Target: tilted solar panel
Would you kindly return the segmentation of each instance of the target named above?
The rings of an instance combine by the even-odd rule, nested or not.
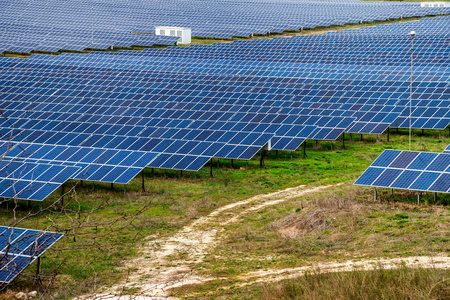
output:
[[[35,230],[12,227],[0,226],[0,282],[9,283],[13,280],[29,265],[35,260],[60,239],[62,238],[63,234],[46,231]]]
[[[450,154],[409,151],[391,150],[385,150],[363,174],[356,180],[355,185],[361,185],[379,187],[405,189],[411,190],[450,193]]]

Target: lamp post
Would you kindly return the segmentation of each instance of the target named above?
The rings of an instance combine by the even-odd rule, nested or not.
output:
[[[411,117],[412,113],[412,95],[413,75],[413,58],[414,44],[414,40],[416,33],[415,31],[411,31],[410,33],[411,39],[411,57],[410,84],[410,92],[409,119],[409,149],[411,152],[411,143],[412,125],[412,121]]]

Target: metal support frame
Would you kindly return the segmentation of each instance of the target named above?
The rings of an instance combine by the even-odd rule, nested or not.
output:
[[[390,140],[390,129],[388,126],[387,131],[387,142],[391,141]]]
[[[142,189],[145,193],[145,183],[144,168],[141,172],[142,184]]]
[[[112,182],[111,185],[111,190],[114,190],[114,186]]]
[[[377,198],[377,190],[375,187],[374,192],[374,199],[376,202]]]
[[[234,170],[234,161],[235,160],[231,159],[231,166]]]

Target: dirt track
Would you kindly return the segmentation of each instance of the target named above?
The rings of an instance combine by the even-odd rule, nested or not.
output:
[[[205,283],[212,280],[221,279],[216,277],[202,277],[192,271],[196,264],[203,262],[204,256],[214,249],[216,242],[226,225],[239,222],[240,217],[252,211],[260,210],[273,205],[311,193],[338,186],[342,184],[315,187],[300,186],[265,195],[260,195],[216,209],[208,215],[200,218],[171,237],[150,241],[142,248],[140,257],[129,262],[126,266],[136,270],[128,276],[126,281],[103,292],[83,297],[79,299],[168,299],[170,289],[186,285]],[[239,275],[238,279],[245,280],[245,285],[261,282],[273,282],[302,275],[308,272],[326,273],[356,270],[369,270],[379,266],[386,268],[395,268],[401,265],[412,267],[427,267],[450,268],[450,257],[410,257],[393,259],[365,260],[355,262],[333,263],[332,262],[296,268],[267,270],[263,270]]]

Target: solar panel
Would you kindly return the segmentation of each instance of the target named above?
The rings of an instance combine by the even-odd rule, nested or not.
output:
[[[405,189],[411,190],[450,193],[450,154],[409,151],[391,150],[385,150],[363,174],[356,180],[355,185],[361,185],[379,187]]]
[[[450,153],[450,146],[449,144],[443,152],[446,153]]]
[[[35,230],[12,227],[0,226],[0,245],[1,249],[0,256],[0,282],[9,283],[13,280],[29,265],[40,256],[63,236],[63,234],[46,231]]]
[[[42,201],[47,197],[61,185],[79,171],[78,167],[52,165],[40,163],[33,163],[18,161],[11,159],[3,158],[0,162],[0,197],[7,198],[24,199]]]
[[[112,2],[107,0],[60,0],[48,1],[35,5],[26,1],[3,0],[0,12],[2,19],[0,23],[1,32],[0,39],[0,53],[4,51],[29,52],[34,50],[55,52],[62,49],[79,51],[88,48],[106,49],[112,45],[120,47],[129,47],[133,45],[173,44],[177,38],[156,36],[149,34],[154,32],[156,26],[166,26],[191,27],[193,36],[231,38],[235,36],[249,36],[255,34],[279,33],[287,29],[313,28],[319,26],[341,25],[349,23],[370,22],[377,20],[398,19],[404,17],[422,16],[449,13],[450,8],[422,8],[419,3],[405,3],[350,1],[331,1],[281,0],[277,1],[253,0],[238,3],[230,0],[220,1],[208,1],[208,6],[201,0],[193,0],[188,3],[182,0],[150,1],[137,1],[117,0]]]
[[[16,163],[21,163],[27,166],[37,164],[42,165],[57,165],[60,169],[64,166],[75,168],[77,171],[70,173],[68,178],[75,179],[120,183],[124,184],[130,182],[141,170],[147,166],[156,158],[157,154],[152,152],[121,150],[116,150],[86,147],[44,145],[40,144],[24,143],[5,143],[0,144],[0,153],[7,159],[12,160]],[[20,173],[21,177],[24,174]]]
[[[411,24],[403,23],[333,33],[266,40],[239,41],[208,46],[174,47],[141,51],[95,52],[84,55],[68,53],[57,56],[34,55],[27,59],[0,57],[0,92],[2,96],[0,126],[1,139],[10,146],[8,158],[25,163],[44,164],[82,168],[73,178],[123,183],[129,181],[145,166],[198,171],[211,157],[249,159],[266,146],[270,149],[295,150],[307,139],[334,140],[344,132],[381,134],[389,127],[404,127],[409,120],[409,99],[410,61],[405,52],[410,46],[409,31]],[[450,122],[448,37],[449,17],[438,17],[414,22],[417,31],[412,104],[412,128],[445,128]],[[136,155],[142,164],[134,165],[133,159],[124,159]],[[390,171],[390,179],[396,172]]]

